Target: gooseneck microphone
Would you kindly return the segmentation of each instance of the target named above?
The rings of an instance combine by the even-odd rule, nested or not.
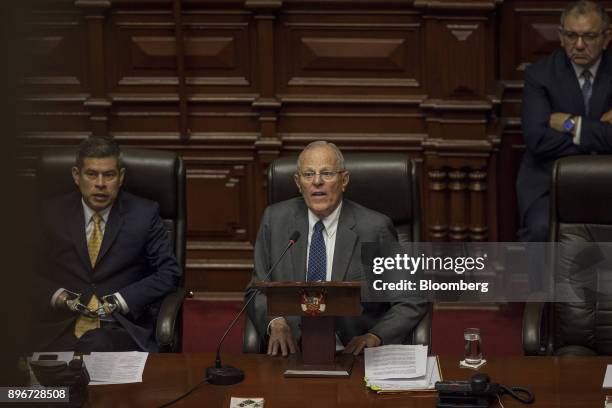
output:
[[[254,298],[258,291],[255,291],[248,299],[242,308],[237,314],[224,333],[217,346],[215,366],[208,367],[206,371],[206,376],[210,384],[223,385],[232,385],[241,382],[244,378],[244,373],[241,369],[230,366],[223,366],[221,362],[220,350],[224,340],[239,318]],[[269,270],[262,281],[267,281],[273,271],[284,257],[287,252],[298,240],[300,236],[300,231],[294,231],[291,235],[285,248],[277,260]]]

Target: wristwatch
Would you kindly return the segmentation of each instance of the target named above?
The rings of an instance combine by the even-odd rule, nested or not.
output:
[[[563,122],[563,127],[566,132],[570,133],[573,131],[577,121],[575,117],[573,116],[571,116]]]

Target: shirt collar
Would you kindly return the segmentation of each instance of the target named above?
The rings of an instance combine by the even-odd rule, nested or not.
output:
[[[602,58],[601,55],[591,66],[589,69],[590,73],[591,71],[592,80],[593,82],[595,78]],[[580,79],[582,74],[585,69],[582,67],[577,65],[572,62],[572,65],[574,69],[576,76]]]
[[[342,205],[342,200],[335,210],[328,216],[322,219],[321,220],[325,228],[325,232],[328,237],[332,237],[336,233],[340,213]],[[309,228],[309,232],[313,230],[314,226],[320,219],[309,209],[308,210]]]
[[[94,215],[95,211],[90,208],[86,203],[82,197],[82,204],[84,212],[85,221],[85,225],[87,226],[91,220],[93,215]],[[108,219],[109,214],[112,207],[112,204],[106,208],[98,213],[102,219],[102,223],[106,223]]]

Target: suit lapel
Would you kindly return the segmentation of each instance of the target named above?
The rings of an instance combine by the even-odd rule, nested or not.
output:
[[[116,239],[124,221],[123,212],[123,201],[120,194],[118,198],[111,209],[105,229],[103,239],[96,263],[99,264]]]
[[[306,281],[306,259],[308,240],[309,229],[308,226],[308,211],[304,202],[300,201],[298,206],[294,214],[294,223],[287,230],[287,238],[296,230],[300,232],[300,238],[290,251],[293,266],[292,271],[293,276],[291,280],[298,281]]]
[[[350,203],[345,200],[342,206],[337,228],[332,271],[332,281],[343,281],[355,250],[357,239],[357,235],[353,230],[355,223],[355,219]]]
[[[571,107],[570,112],[577,114],[581,116],[585,116],[586,109],[582,92],[577,76],[570,59],[566,56],[565,51],[561,49],[563,56],[561,59],[562,66],[560,70],[560,77],[558,81],[559,84],[567,84],[566,87],[560,85],[559,90],[567,90],[564,100],[570,101]]]
[[[607,99],[610,92],[611,78],[609,73],[610,65],[607,57],[607,53],[603,53],[600,65],[598,68],[593,87],[593,91],[590,102],[590,107],[589,118],[598,120],[608,109]]]
[[[79,257],[87,269],[88,275],[92,268],[87,247],[86,230],[83,207],[80,193],[77,197],[74,203],[68,219],[70,224],[69,229],[73,244]]]

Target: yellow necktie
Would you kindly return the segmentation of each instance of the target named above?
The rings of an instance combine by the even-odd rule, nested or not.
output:
[[[94,227],[87,243],[88,251],[92,267],[95,267],[96,261],[100,250],[102,239],[101,222],[101,218],[98,213],[94,213],[92,219],[94,223]],[[76,320],[74,333],[77,338],[79,338],[88,331],[100,327],[100,321],[98,317],[92,318],[81,315]],[[89,301],[87,308],[92,311],[96,311],[99,306],[99,301],[96,295],[94,294]]]
[[[102,241],[101,218],[98,213],[94,213],[92,217],[93,222],[94,226],[93,230],[89,238],[87,243],[88,251],[92,267],[95,267],[96,262],[100,249]]]
[[[100,321],[98,317],[92,318],[83,315],[79,315],[75,324],[74,334],[76,338],[79,338],[88,331],[95,329],[100,327]],[[93,294],[87,306],[88,309],[94,311],[98,309],[99,305],[98,299],[95,294]]]

